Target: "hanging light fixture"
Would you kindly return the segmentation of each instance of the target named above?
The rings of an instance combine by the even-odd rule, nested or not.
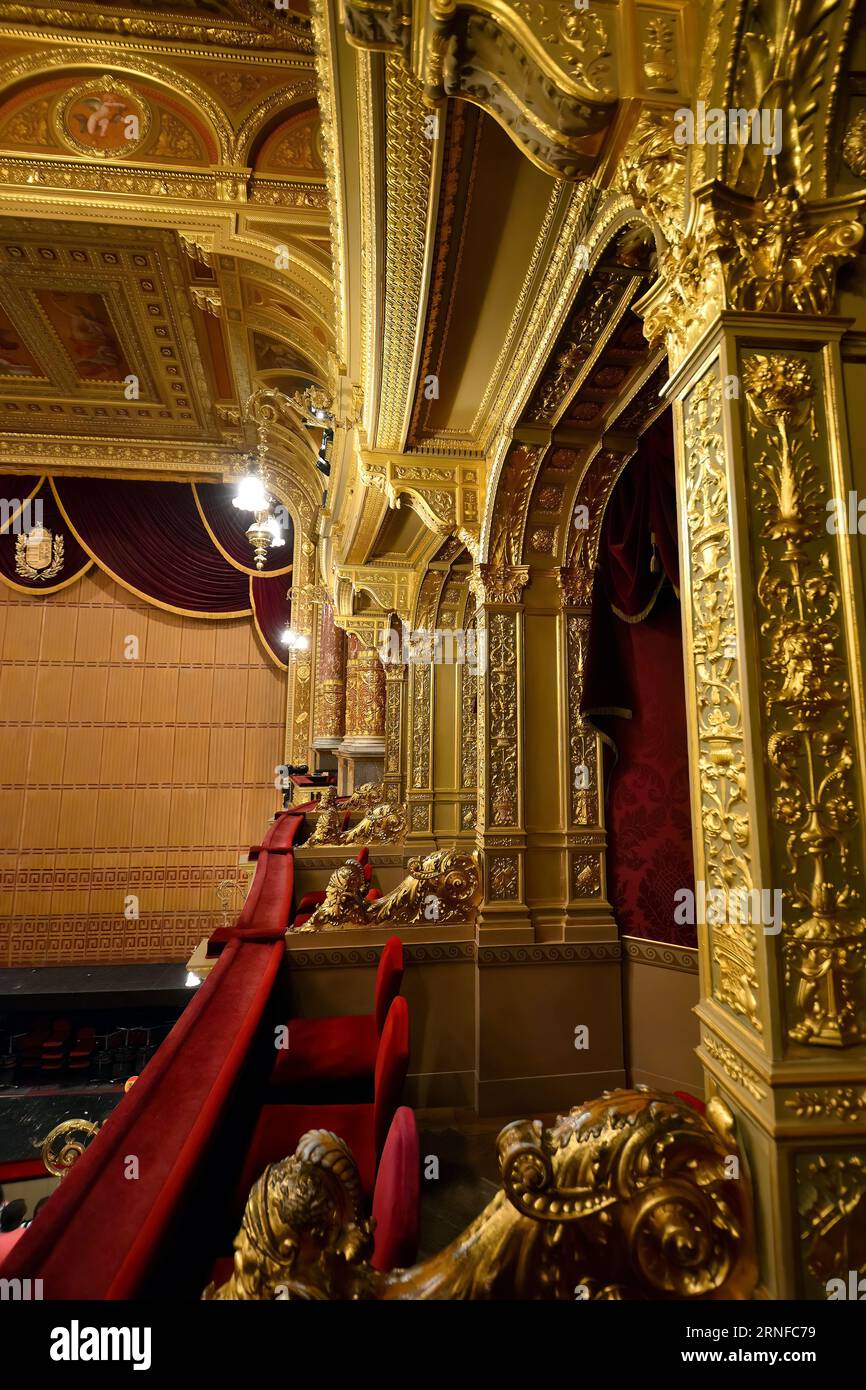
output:
[[[308,650],[310,645],[310,639],[306,634],[298,632],[291,627],[287,627],[281,635],[281,640],[283,644],[287,646],[292,654]]]
[[[285,544],[279,519],[272,512],[273,500],[267,489],[267,472],[264,460],[266,445],[260,442],[258,454],[249,457],[247,470],[238,480],[238,490],[232,501],[234,506],[240,510],[253,513],[254,520],[245,533],[253,551],[255,567],[262,571],[268,554],[271,549]]]

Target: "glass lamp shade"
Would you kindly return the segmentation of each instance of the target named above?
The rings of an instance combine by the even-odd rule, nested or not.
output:
[[[238,491],[233,499],[233,505],[240,510],[255,513],[265,511],[269,508],[270,501],[262,480],[258,475],[251,473],[246,475],[239,480]]]

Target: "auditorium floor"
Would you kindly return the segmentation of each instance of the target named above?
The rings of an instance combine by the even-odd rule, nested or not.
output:
[[[438,1252],[458,1236],[484,1208],[499,1189],[499,1178],[496,1139],[501,1129],[516,1117],[480,1118],[469,1110],[437,1109],[416,1111],[421,1155],[421,1232],[419,1260],[425,1259]],[[429,1175],[435,1170],[430,1158],[438,1159],[438,1178]],[[554,1115],[538,1116],[546,1124],[552,1123]]]

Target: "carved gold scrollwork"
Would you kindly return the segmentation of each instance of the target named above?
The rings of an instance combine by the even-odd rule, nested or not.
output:
[[[707,884],[726,891],[752,888],[749,816],[746,800],[747,781],[741,692],[736,665],[736,633],[731,545],[731,521],[721,424],[722,390],[716,368],[708,370],[687,398],[684,416],[687,466],[686,515],[691,562],[692,654],[697,704],[701,819]],[[757,1006],[758,988],[753,926],[728,921],[709,926],[716,998],[762,1031]]]
[[[575,1300],[750,1298],[757,1279],[750,1179],[741,1158],[738,1179],[729,1176],[730,1158],[737,1153],[732,1116],[720,1098],[710,1099],[705,1118],[674,1097],[643,1090],[611,1092],[573,1109],[546,1130],[539,1121],[522,1120],[505,1127],[497,1140],[503,1187],[476,1220],[440,1253],[409,1269],[381,1272],[369,1265],[373,1231],[364,1213],[357,1173],[346,1145],[332,1133],[314,1130],[301,1138],[295,1154],[267,1167],[251,1191],[235,1246],[234,1273],[218,1290],[210,1284],[203,1297],[223,1299],[516,1299]]]
[[[407,875],[399,885],[385,896],[368,903],[365,899],[367,886],[362,867],[354,860],[349,860],[332,874],[326,892],[326,897],[306,923],[293,931],[292,935],[327,930],[344,930],[362,926],[442,924],[470,921],[481,898],[481,877],[475,852],[467,853],[455,849],[431,853],[421,858],[410,858],[407,862]]]

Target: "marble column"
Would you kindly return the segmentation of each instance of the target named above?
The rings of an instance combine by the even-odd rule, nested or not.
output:
[[[319,636],[317,656],[315,714],[313,748],[316,752],[318,766],[334,766],[333,758],[343,738],[345,729],[346,673],[346,635],[334,625],[333,610],[330,605],[323,605],[320,611]]]

